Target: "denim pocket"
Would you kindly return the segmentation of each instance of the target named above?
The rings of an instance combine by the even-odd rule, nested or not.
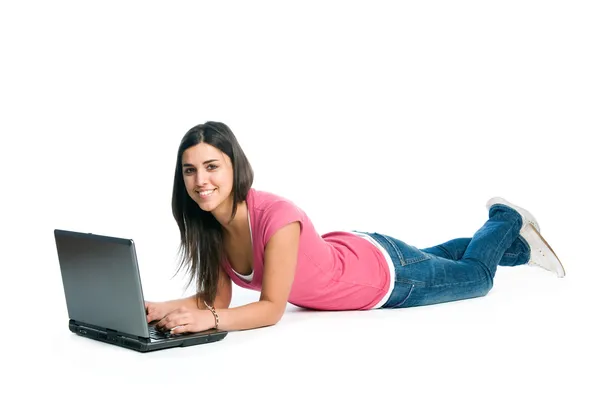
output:
[[[404,242],[394,238],[381,234],[377,234],[377,236],[383,239],[387,242],[387,248],[391,255],[395,254],[395,256],[398,260],[402,266],[404,266],[420,262],[426,260],[430,259],[431,257],[428,253],[424,252],[413,246],[409,245]]]

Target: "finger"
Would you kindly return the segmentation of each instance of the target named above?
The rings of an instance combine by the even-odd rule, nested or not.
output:
[[[166,314],[162,316],[163,317],[157,316],[157,319],[158,321],[155,326],[158,328],[160,328],[164,326],[172,317],[174,315],[168,314]]]
[[[174,318],[166,323],[163,328],[168,331],[172,330],[175,328],[183,326],[187,324],[188,322],[184,319],[186,318]]]
[[[177,326],[180,326],[186,324],[187,316],[186,314],[170,314],[161,320],[156,326],[162,329],[169,330]]]
[[[162,329],[165,324],[168,320],[167,321],[167,316],[163,316],[163,317],[158,316],[153,320],[156,320],[155,327],[157,329]]]
[[[174,316],[177,314],[173,312],[174,311],[165,313],[163,312],[159,312],[158,310],[154,313],[156,314],[156,318],[158,321],[156,325],[157,327],[164,326],[165,323]]]
[[[175,327],[171,329],[170,333],[173,334],[180,334],[185,333],[191,331],[191,325],[189,324],[185,324],[187,325],[180,325]]]
[[[158,321],[155,325],[155,328],[158,329],[162,329],[165,323],[167,322],[166,317],[162,317],[164,318],[158,319]]]
[[[154,320],[160,319],[160,317],[159,313],[155,308],[151,307],[147,309],[147,318],[149,321],[150,322]]]
[[[152,322],[156,320],[160,319],[160,317],[156,315],[158,314],[154,312],[150,312],[146,317],[148,323]]]
[[[171,321],[174,319],[180,319],[180,317],[184,317],[189,315],[189,311],[183,307],[180,307],[164,315],[156,325],[157,328],[166,328],[167,324],[167,322]]]
[[[177,316],[177,311],[176,310],[169,312],[165,313],[161,313],[160,316],[158,311],[156,311],[157,317],[158,323],[157,321],[156,327],[160,327],[164,326],[166,322],[167,322],[174,317],[172,316]]]

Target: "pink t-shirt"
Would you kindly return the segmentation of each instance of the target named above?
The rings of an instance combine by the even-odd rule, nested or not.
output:
[[[381,251],[372,243],[355,233],[339,231],[319,235],[307,215],[291,201],[273,194],[251,188],[247,197],[250,227],[253,244],[254,266],[252,278],[249,282],[241,278],[231,267],[226,259],[223,267],[236,285],[257,291],[261,291],[263,272],[265,248],[272,235],[282,227],[295,221],[300,221],[301,230],[296,271],[288,302],[297,306],[314,309],[329,310],[357,310],[375,308],[388,293],[392,282],[389,265]]]

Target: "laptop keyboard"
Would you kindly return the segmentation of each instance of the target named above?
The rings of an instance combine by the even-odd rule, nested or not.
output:
[[[150,338],[159,340],[161,339],[165,339],[170,338],[173,336],[169,333],[164,333],[156,329],[153,325],[151,327],[149,324],[148,329]]]

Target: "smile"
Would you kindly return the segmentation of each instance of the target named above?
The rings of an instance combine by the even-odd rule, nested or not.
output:
[[[208,197],[212,195],[216,189],[216,188],[211,190],[197,191],[200,197],[204,198]]]

